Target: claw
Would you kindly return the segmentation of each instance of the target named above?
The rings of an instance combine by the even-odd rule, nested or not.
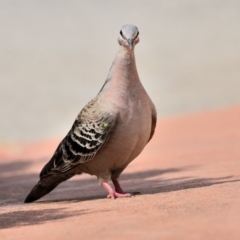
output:
[[[102,185],[107,191],[109,194],[108,193],[107,198],[111,199],[120,198],[131,197],[135,195],[136,194],[140,194],[139,192],[129,193],[125,193],[121,188],[118,181],[116,179],[114,180],[113,181],[113,182],[115,186],[115,191],[107,182],[103,182]]]
[[[135,196],[130,193],[123,193],[125,194],[118,193],[115,191],[112,193],[107,195],[107,198],[111,199],[109,198],[113,199],[118,198],[122,198]]]

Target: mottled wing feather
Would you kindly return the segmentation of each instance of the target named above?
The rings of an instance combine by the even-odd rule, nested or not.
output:
[[[104,145],[106,143],[115,124],[116,118],[112,116],[108,115],[97,120],[85,120],[80,117],[74,123],[71,129],[67,135],[62,141],[59,145],[53,156],[43,169],[39,176],[42,178],[59,173],[63,173],[67,172],[72,169],[76,166],[80,164],[93,159],[96,154]]]

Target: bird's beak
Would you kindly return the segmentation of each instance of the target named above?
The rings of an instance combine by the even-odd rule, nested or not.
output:
[[[127,41],[129,45],[130,50],[134,49],[133,48],[133,39],[128,39]]]

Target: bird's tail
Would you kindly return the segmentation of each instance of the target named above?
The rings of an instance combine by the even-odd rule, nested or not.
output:
[[[35,201],[39,199],[53,190],[59,183],[50,185],[51,186],[44,187],[40,185],[40,183],[36,184],[35,186],[32,190],[28,195],[25,200],[24,203],[29,203]]]
[[[30,193],[29,193],[24,202],[27,203],[29,203],[37,200],[44,196],[50,192],[61,183],[64,181],[68,180],[70,178],[75,175],[75,172],[73,168],[73,171],[69,171],[68,173],[51,175],[41,179],[40,180],[35,186]],[[81,174],[80,172],[77,174]]]

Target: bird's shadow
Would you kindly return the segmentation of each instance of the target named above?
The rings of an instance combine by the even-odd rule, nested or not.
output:
[[[61,208],[42,209],[40,210],[21,210],[9,212],[4,213],[0,214],[0,229],[4,229],[14,227],[19,227],[23,226],[40,224],[54,221],[67,218],[69,217],[82,215],[87,214],[88,210],[69,211],[68,209],[59,207]]]
[[[0,228],[7,228],[26,225],[39,224],[44,222],[67,218],[71,216],[87,214],[89,210],[74,211],[74,213],[69,210],[65,210],[59,205],[58,208],[51,208],[52,204],[70,203],[100,199],[106,197],[106,193],[99,185],[96,178],[81,176],[78,180],[78,177],[63,183],[53,191],[38,201],[29,205],[34,207],[35,204],[46,205],[49,209],[34,210],[26,206],[23,210],[15,211],[1,211],[5,207],[18,206],[23,204],[24,199],[29,192],[38,180],[38,174],[30,173],[28,169],[31,165],[31,160],[26,161],[12,161],[8,163],[0,163],[0,216]],[[127,191],[133,192],[137,190],[144,194],[168,193],[169,192],[195,188],[209,187],[209,186],[240,181],[236,176],[224,176],[216,178],[202,178],[189,176],[188,173],[201,166],[190,166],[188,167],[178,168],[156,169],[135,172],[133,173],[123,173],[120,179],[123,187]],[[174,173],[181,173],[181,177],[173,177]],[[45,161],[39,160],[40,163]]]
[[[232,179],[234,176],[225,176],[217,178],[198,178],[186,175],[181,177],[169,178],[166,175],[182,172],[189,172],[201,166],[187,166],[189,167],[178,168],[156,169],[135,172],[133,173],[123,173],[120,179],[122,185],[125,191],[136,192],[134,191],[139,191],[143,194],[150,194],[188,189],[189,188],[195,188],[206,187],[217,184],[221,184],[229,182],[240,181],[240,179]],[[7,163],[0,163],[0,190],[1,194],[0,201],[0,205],[18,204],[22,203],[29,192],[38,180],[38,175],[33,173],[29,173],[28,169],[32,164],[30,160],[18,160]],[[106,192],[100,187],[95,177],[85,177],[86,175],[79,177],[73,177],[72,179],[61,184],[49,194],[42,198],[38,203],[47,203],[63,201],[82,201],[98,199],[106,197]],[[40,158],[39,162],[44,164],[46,160]]]

